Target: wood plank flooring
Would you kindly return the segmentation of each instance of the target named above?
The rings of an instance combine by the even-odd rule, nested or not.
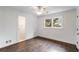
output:
[[[75,45],[70,44],[57,41],[44,38],[40,37],[37,37],[35,38],[21,42],[7,47],[0,49],[0,52],[77,52],[78,51]]]

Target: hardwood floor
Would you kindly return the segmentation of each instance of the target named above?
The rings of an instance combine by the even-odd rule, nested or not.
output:
[[[0,52],[77,52],[78,51],[75,45],[70,44],[57,41],[44,38],[40,37],[37,37],[35,38],[21,42],[7,47],[0,49]]]

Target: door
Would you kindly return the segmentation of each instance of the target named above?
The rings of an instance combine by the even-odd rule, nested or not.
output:
[[[26,18],[23,16],[19,16],[18,19],[18,33],[19,37],[18,38],[19,42],[26,40],[25,39],[25,22]]]

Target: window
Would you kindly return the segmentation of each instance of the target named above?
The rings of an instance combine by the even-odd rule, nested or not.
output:
[[[63,26],[63,17],[57,16],[59,17],[55,17],[48,19],[44,19],[44,28],[62,28]]]

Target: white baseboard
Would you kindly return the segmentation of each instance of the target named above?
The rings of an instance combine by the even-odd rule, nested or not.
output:
[[[41,37],[47,38],[53,40],[59,41],[67,43],[74,45],[76,44],[71,43],[66,41],[58,40],[57,39],[45,36],[39,35]]]
[[[18,41],[14,42],[11,42],[13,43],[3,46],[0,47],[0,48],[4,48],[12,45],[15,44],[25,41],[31,39],[35,37],[38,37],[36,36],[32,36],[27,38],[24,40],[16,42]]]

